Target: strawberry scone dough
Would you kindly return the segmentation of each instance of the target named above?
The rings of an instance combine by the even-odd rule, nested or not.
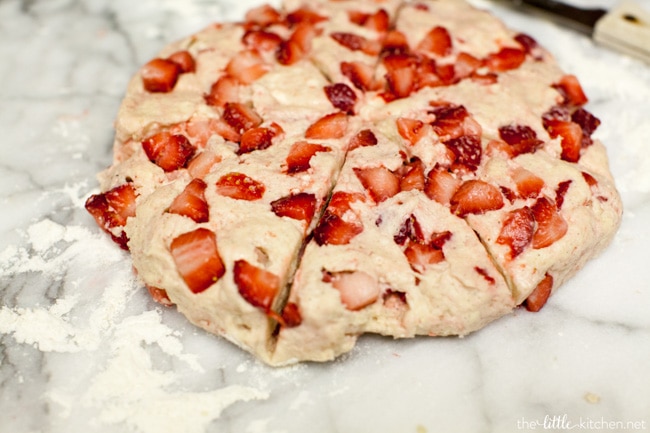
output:
[[[101,192],[90,197],[85,206],[103,229],[132,256],[134,268],[156,301],[175,306],[194,324],[226,338],[270,364],[279,365],[308,360],[327,361],[352,349],[358,336],[367,332],[397,337],[466,335],[522,305],[533,312],[540,309],[553,291],[610,243],[621,219],[622,206],[609,170],[604,146],[591,136],[601,122],[582,107],[588,102],[576,77],[561,72],[551,55],[528,36],[511,31],[492,15],[455,0],[417,1],[287,1],[281,10],[267,5],[250,10],[242,23],[218,23],[166,48],[132,78],[117,117],[113,165],[99,175]]]

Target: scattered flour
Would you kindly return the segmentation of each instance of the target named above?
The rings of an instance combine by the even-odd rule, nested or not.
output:
[[[99,362],[85,374],[72,378],[70,368],[52,369],[42,397],[52,405],[52,425],[65,425],[67,419],[77,418],[80,411],[90,414],[89,426],[99,431],[132,431],[140,433],[162,433],[167,432],[202,433],[229,406],[237,402],[269,398],[269,392],[252,387],[234,384],[224,385],[212,390],[193,392],[184,390],[181,374],[173,367],[163,368],[156,366],[156,355],[186,366],[194,374],[206,374],[197,356],[185,352],[180,333],[162,323],[162,313],[157,310],[145,311],[129,302],[140,288],[123,253],[113,246],[106,236],[82,226],[63,226],[46,218],[29,226],[23,234],[25,246],[10,246],[0,253],[0,280],[10,285],[20,274],[29,282],[17,290],[15,306],[1,306],[0,311],[0,333],[11,337],[18,344],[30,345],[43,352],[45,357],[86,356]],[[44,286],[43,282],[61,285],[55,297],[30,286]],[[51,426],[43,426],[42,432],[56,431],[77,432],[73,429],[60,430]],[[33,291],[28,297],[21,293]]]

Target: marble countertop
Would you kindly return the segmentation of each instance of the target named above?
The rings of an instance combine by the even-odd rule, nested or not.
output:
[[[578,76],[591,100],[588,108],[604,122],[596,135],[607,144],[613,172],[625,204],[624,220],[613,244],[554,295],[540,314],[521,310],[468,337],[395,341],[378,337],[363,337],[354,352],[332,363],[300,365],[281,369],[267,368],[233,346],[192,327],[174,310],[156,306],[132,275],[129,258],[101,233],[82,207],[86,197],[97,189],[96,173],[110,164],[113,120],[129,77],[164,45],[215,21],[240,19],[258,0],[85,0],[1,0],[0,9],[0,125],[0,331],[0,433],[183,432],[293,433],[298,432],[509,432],[541,430],[650,431],[650,264],[647,251],[650,233],[650,66],[598,47],[585,37],[481,0],[474,3],[492,10],[512,27],[526,31],[556,54],[564,69]],[[582,5],[614,6],[614,0],[583,1]],[[650,0],[641,1],[650,10]]]

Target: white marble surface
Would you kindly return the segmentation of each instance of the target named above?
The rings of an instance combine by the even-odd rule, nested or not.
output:
[[[128,78],[164,44],[197,30],[214,20],[238,20],[257,0],[85,0],[0,0],[0,229],[0,433],[181,432],[293,433],[298,432],[492,432],[588,430],[594,431],[650,431],[650,260],[647,252],[650,233],[650,67],[596,47],[587,39],[544,22],[481,2],[513,26],[527,32],[554,52],[565,69],[579,76],[591,100],[588,108],[604,122],[596,135],[607,143],[612,168],[625,204],[624,222],[611,247],[563,287],[539,314],[519,311],[464,339],[422,339],[395,341],[374,337],[363,338],[355,351],[334,363],[269,369],[224,341],[192,328],[176,311],[156,306],[133,278],[128,257],[100,232],[83,209],[84,199],[96,188],[95,173],[111,162],[112,123]],[[613,6],[614,0],[582,1],[583,5]]]

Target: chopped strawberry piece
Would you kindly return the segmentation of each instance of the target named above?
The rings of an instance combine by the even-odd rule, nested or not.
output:
[[[555,191],[556,195],[555,200],[557,209],[560,210],[562,207],[564,202],[565,196],[573,180],[568,180],[559,183]]]
[[[304,57],[304,53],[300,45],[296,42],[291,40],[282,41],[278,48],[276,52],[276,60],[281,64],[287,66],[291,65],[299,61]]]
[[[272,140],[276,134],[273,129],[265,127],[255,127],[248,130],[242,134],[239,145],[238,154],[248,153],[257,150],[264,150],[271,146]]]
[[[249,30],[243,35],[242,40],[243,44],[250,49],[265,52],[275,52],[283,41],[279,35],[273,32],[261,30]]]
[[[427,175],[425,186],[425,194],[431,199],[441,204],[445,205],[450,203],[452,198],[462,183],[455,175],[443,168],[438,167],[431,170]]]
[[[361,36],[352,33],[344,32],[333,32],[329,36],[341,45],[353,51],[362,51],[367,54],[372,55],[376,55],[379,51],[379,47],[371,41]]]
[[[500,186],[500,190],[504,196],[510,203],[514,203],[519,197],[513,190],[504,186]]]
[[[216,183],[217,188],[216,191],[221,195],[235,199],[251,201],[258,200],[264,195],[265,189],[264,184],[253,179],[241,173],[232,172],[222,176]]]
[[[195,149],[184,135],[174,134],[164,131],[153,135],[142,142],[143,149],[149,160],[153,162],[167,172],[176,170],[185,166],[194,153]]]
[[[584,148],[590,146],[593,142],[591,136],[593,132],[597,129],[601,122],[598,118],[594,116],[586,110],[579,108],[572,113],[571,117],[571,121],[578,124],[581,127],[583,134],[581,145]]]
[[[527,34],[519,33],[514,38],[524,49],[526,53],[531,54],[537,50],[539,46],[536,40]]]
[[[327,97],[334,107],[345,113],[352,115],[354,114],[354,107],[357,100],[356,93],[347,85],[343,83],[336,83],[331,85],[325,86],[324,90]]]
[[[481,162],[482,152],[480,137],[475,135],[462,135],[462,136],[445,141],[444,145],[452,151],[455,157],[453,165],[457,168],[462,168],[471,171],[476,171]]]
[[[531,127],[524,125],[507,125],[499,128],[499,134],[502,140],[506,142],[510,147],[510,152],[512,156],[515,156],[526,153],[533,153],[537,150],[544,144],[543,141],[538,139],[535,131]]]
[[[444,102],[433,106],[433,109],[428,113],[435,115],[435,119],[432,123],[433,129],[441,139],[446,140],[460,137],[464,135],[481,135],[481,130],[473,131],[474,127],[466,131],[466,120],[471,117],[464,106],[451,104]]]
[[[388,95],[384,97],[388,100],[403,98],[407,96],[415,89],[417,76],[416,71],[417,62],[411,55],[405,54],[392,54],[384,57],[383,62],[387,70],[386,79]]]
[[[375,135],[372,131],[368,129],[362,130],[356,135],[351,139],[348,147],[348,151],[351,151],[359,147],[372,146],[377,145],[378,141]]]
[[[413,160],[403,165],[400,169],[400,182],[399,187],[400,191],[404,191],[415,190],[424,191],[425,186],[424,165],[420,159],[414,158]]]
[[[218,155],[211,151],[205,150],[193,158],[188,164],[187,168],[189,173],[192,178],[198,178],[202,179],[207,175],[216,164],[220,162],[222,158]]]
[[[400,184],[400,180],[398,176],[384,166],[378,166],[380,167],[362,168],[354,168],[354,172],[361,183],[368,192],[375,202],[381,202],[395,195],[399,192]]]
[[[347,114],[340,112],[331,113],[322,117],[308,127],[305,133],[305,137],[309,139],[322,139],[341,138],[347,133],[348,119]]]
[[[297,304],[293,302],[288,302],[283,309],[281,315],[279,319],[281,326],[286,328],[290,328],[298,326],[302,323],[302,317],[299,308]]]
[[[208,229],[204,228],[197,229],[180,235],[173,240],[170,245],[170,251],[175,264],[179,273],[192,293],[200,293],[207,289],[222,277],[225,272],[225,268],[218,252],[216,237],[215,233]]]
[[[588,99],[585,94],[576,76],[568,74],[563,76],[558,83],[553,86],[564,98],[564,104],[575,106],[581,106],[587,103]]]
[[[342,217],[345,213],[351,209],[351,203],[358,201],[365,201],[365,196],[361,193],[353,193],[341,191],[336,191],[332,196],[328,204],[327,211],[337,216]]]
[[[384,55],[404,54],[410,52],[410,48],[405,34],[400,31],[396,30],[389,30],[386,34],[382,42],[381,54]]]
[[[348,19],[353,23],[360,26],[363,26],[371,14],[355,10],[350,10],[346,12],[348,13]]]
[[[339,291],[342,303],[346,309],[353,311],[358,311],[374,303],[379,297],[380,291],[380,287],[377,279],[365,272],[360,271],[333,272],[331,279],[332,286]]]
[[[181,50],[174,53],[167,58],[178,66],[180,73],[190,73],[195,72],[196,68],[196,64],[194,58],[189,51],[185,50]]]
[[[238,260],[234,262],[233,273],[233,278],[240,294],[248,303],[255,307],[260,308],[266,312],[270,312],[272,304],[279,290],[280,283],[280,279],[277,275],[251,264],[245,260]]]
[[[496,243],[510,247],[510,258],[513,259],[520,255],[527,246],[531,243],[535,227],[534,213],[528,206],[509,212],[503,222],[499,236],[496,241]]]
[[[430,265],[442,262],[445,258],[443,251],[430,245],[415,243],[410,243],[404,251],[406,257],[413,270],[419,273],[423,273]]]
[[[546,128],[552,138],[561,137],[561,145],[562,149],[561,158],[566,161],[571,162],[577,162],[580,158],[580,152],[582,145],[583,134],[582,129],[578,124],[571,122],[552,120],[546,122]]]
[[[308,224],[310,223],[316,210],[316,198],[314,194],[302,192],[302,193],[293,194],[271,202],[271,209],[277,216],[290,218],[304,221]]]
[[[239,99],[239,81],[233,77],[226,75],[221,77],[214,83],[212,85],[209,93],[204,95],[204,99],[207,105],[222,107],[229,102],[237,102]]]
[[[400,245],[404,245],[407,240],[414,242],[420,243],[424,243],[425,238],[420,225],[415,216],[412,213],[402,224],[397,234],[395,234],[393,238],[396,244]]]
[[[446,56],[450,54],[452,50],[452,39],[447,29],[440,26],[436,26],[430,30],[418,44],[416,49],[428,52],[438,56]]]
[[[591,187],[589,188],[593,188],[598,186],[598,181],[590,174],[586,172],[582,171],[581,174],[586,183]]]
[[[478,180],[468,180],[461,185],[450,200],[451,210],[456,215],[463,217],[469,214],[482,214],[486,212],[499,209],[504,206],[503,196],[498,188],[484,181]]]
[[[352,239],[363,231],[363,227],[360,223],[346,221],[341,217],[327,210],[326,210],[323,216],[314,230],[314,239],[319,246],[326,245],[344,245],[349,243]]]
[[[188,217],[198,223],[208,222],[209,218],[209,210],[205,195],[206,183],[200,179],[193,179],[186,187],[182,193],[178,195],[169,207],[168,212]]]
[[[173,305],[173,303],[170,299],[167,293],[164,289],[159,288],[148,285],[146,285],[147,290],[154,301],[164,306],[169,307]]]
[[[555,204],[545,197],[540,197],[533,206],[532,209],[537,225],[532,241],[533,249],[539,249],[548,247],[564,236],[568,230],[568,225],[566,221],[559,212]]]
[[[454,65],[454,69],[456,78],[460,79],[465,78],[470,76],[478,69],[483,65],[483,62],[479,59],[465,52],[461,52],[457,57]]]
[[[487,270],[483,268],[476,266],[475,265],[474,269],[477,273],[483,277],[488,283],[492,285],[496,283],[496,281],[494,277],[490,276]]]
[[[171,92],[177,83],[178,77],[181,71],[179,67],[174,61],[166,59],[155,58],[144,65],[141,70],[141,76],[144,89],[150,92],[157,92],[164,93]]]
[[[93,217],[100,228],[110,235],[113,240],[124,250],[128,250],[126,233],[122,231],[118,234],[114,233],[112,229],[124,226],[128,218],[134,216],[136,208],[135,203],[137,195],[135,189],[131,183],[126,183],[101,194],[91,195],[85,203],[85,208]]]
[[[490,85],[494,84],[498,82],[498,75],[494,73],[479,73],[475,72],[470,75],[470,79],[475,82],[484,85]]]
[[[524,302],[524,306],[528,311],[535,312],[539,312],[546,303],[551,294],[553,286],[553,276],[547,273],[544,278],[540,282],[533,291]]]
[[[500,72],[518,68],[526,59],[526,52],[516,48],[504,47],[499,52],[488,55],[485,60],[485,64],[490,70]]]
[[[250,26],[256,26],[264,28],[274,24],[282,23],[282,15],[273,7],[268,4],[262,5],[248,10],[245,15],[245,22]]]
[[[554,120],[565,121],[571,121],[571,108],[566,106],[562,106],[556,105],[551,108],[550,110],[543,114],[542,119],[544,126],[550,121]]]
[[[519,196],[523,198],[533,198],[539,195],[545,184],[543,180],[528,170],[527,170],[522,167],[518,167],[512,171],[512,178],[516,185]]]
[[[350,80],[351,83],[358,89],[362,91],[375,90],[377,87],[374,77],[374,67],[358,61],[352,62],[341,62],[340,69],[341,73]]]
[[[242,103],[230,102],[225,104],[223,116],[223,120],[240,134],[250,129],[258,126],[262,123],[262,119],[258,113],[251,107]]]
[[[243,84],[250,84],[268,72],[269,66],[265,64],[264,60],[257,50],[246,49],[237,53],[226,66],[225,70],[228,75],[236,79]]]
[[[302,23],[306,23],[312,25],[316,24],[327,19],[326,17],[322,16],[305,6],[304,6],[292,12],[287,15],[287,21],[293,26]]]
[[[210,127],[215,133],[219,135],[226,140],[237,143],[241,140],[241,133],[231,125],[227,123],[225,119],[220,118],[218,119],[212,119],[210,122]]]
[[[399,117],[396,122],[398,132],[404,139],[408,140],[411,144],[415,145],[419,140],[426,136],[429,129],[423,122],[419,120],[402,117]]]
[[[305,141],[299,141],[293,144],[286,159],[287,168],[286,169],[286,173],[291,174],[305,171],[310,168],[310,160],[316,153],[330,151],[330,148],[319,144],[310,143]]]
[[[388,14],[385,9],[380,9],[373,14],[369,15],[364,21],[363,26],[367,28],[375,31],[379,33],[384,33],[388,30],[390,23],[390,19]]]

